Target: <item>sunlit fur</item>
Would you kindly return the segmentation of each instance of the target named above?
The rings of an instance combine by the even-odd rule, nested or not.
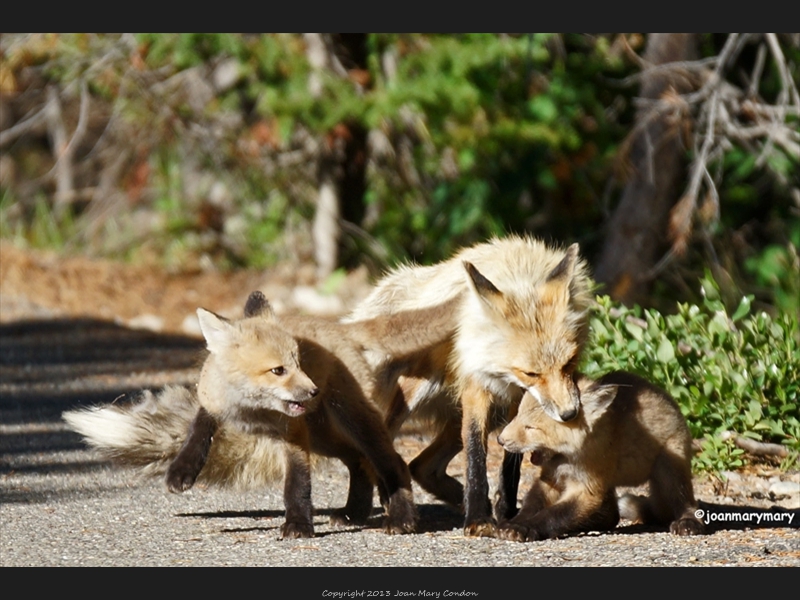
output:
[[[131,403],[100,406],[64,412],[64,418],[73,430],[79,433],[106,458],[122,464],[138,467],[142,476],[162,475],[181,447],[199,407],[196,394],[186,387],[169,386],[157,393],[145,391],[134,397]],[[207,464],[197,480],[199,484],[245,489],[260,488],[284,477],[283,443],[280,438],[245,433],[234,427],[223,425],[216,433]]]
[[[258,431],[263,425],[270,432],[282,423],[272,411],[293,417],[299,414],[290,410],[290,406],[301,406],[303,411],[316,409],[318,388],[315,380],[324,381],[330,368],[329,361],[320,361],[314,364],[313,374],[308,374],[300,367],[300,351],[297,340],[276,321],[270,310],[252,317],[230,322],[202,309],[198,309],[198,318],[209,349],[209,355],[203,366],[198,387],[199,402],[213,415],[217,415],[245,431]]]
[[[552,417],[560,420],[559,414],[572,408],[577,400],[569,379],[560,376],[565,368],[571,372],[587,337],[589,308],[591,297],[586,263],[577,255],[563,275],[549,279],[566,255],[565,251],[529,237],[508,236],[462,250],[449,260],[432,266],[401,266],[381,280],[373,291],[347,318],[347,322],[360,321],[382,314],[434,306],[466,290],[466,294],[457,311],[446,378],[452,385],[457,397],[467,378],[475,377],[501,401],[507,398],[518,399],[520,393],[508,385],[534,390]],[[465,268],[465,262],[472,264],[501,294],[493,296],[475,288]],[[413,411],[426,397],[418,397],[409,408]],[[538,373],[542,378],[527,378],[521,373]]]
[[[172,491],[185,491],[195,483],[246,488],[260,486],[280,478],[301,483],[287,498],[287,523],[292,537],[314,534],[311,522],[289,524],[289,512],[310,499],[304,492],[311,455],[340,458],[351,474],[347,506],[333,513],[336,523],[364,519],[371,513],[374,482],[380,483],[386,515],[385,528],[388,533],[402,533],[414,530],[417,519],[408,467],[394,449],[383,418],[371,400],[382,390],[395,392],[390,382],[376,383],[392,373],[376,374],[361,352],[365,345],[401,355],[442,342],[441,326],[406,332],[404,325],[410,321],[436,324],[438,320],[451,320],[453,307],[445,304],[434,309],[386,316],[354,324],[343,324],[331,318],[296,316],[275,317],[262,293],[256,292],[247,300],[245,318],[231,321],[199,308],[198,319],[209,350],[195,391],[171,386],[158,393],[143,392],[129,403],[73,410],[63,414],[67,423],[105,456],[123,464],[135,466],[146,476],[167,472],[167,487]]]
[[[588,271],[575,243],[567,249],[552,247],[530,237],[508,236],[464,249],[448,260],[432,266],[402,266],[384,277],[369,296],[344,320],[349,323],[362,323],[373,317],[409,310],[429,308],[460,297],[449,321],[419,325],[429,330],[439,326],[450,336],[440,343],[401,359],[389,352],[370,351],[366,354],[379,372],[394,368],[401,393],[383,396],[392,400],[384,409],[390,432],[396,433],[406,418],[422,418],[435,436],[428,447],[409,464],[414,478],[425,490],[465,512],[466,535],[492,535],[491,515],[486,514],[488,489],[485,461],[486,437],[520,399],[525,390],[531,392],[553,419],[564,422],[575,417],[580,409],[580,396],[571,376],[587,336],[588,309],[591,301]],[[467,458],[465,485],[447,473],[447,465],[464,446]],[[511,469],[494,508],[503,513],[509,505],[506,499],[517,488]]]

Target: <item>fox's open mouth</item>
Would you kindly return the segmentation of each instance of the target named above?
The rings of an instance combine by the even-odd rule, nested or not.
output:
[[[287,414],[292,415],[300,415],[306,412],[307,408],[305,403],[293,401],[284,401],[287,408]]]

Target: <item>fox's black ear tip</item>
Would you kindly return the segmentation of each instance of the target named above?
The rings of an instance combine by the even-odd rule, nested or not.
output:
[[[244,309],[244,313],[245,317],[255,316],[263,312],[269,308],[269,303],[264,295],[261,291],[257,290],[250,293],[246,302]]]
[[[465,260],[463,264],[468,274],[470,279],[478,292],[482,294],[486,292],[494,294],[499,294],[499,291],[490,280],[485,277],[473,264]]]

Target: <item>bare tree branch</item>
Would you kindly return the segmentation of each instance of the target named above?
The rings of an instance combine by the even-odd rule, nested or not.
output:
[[[46,110],[48,130],[51,140],[52,152],[55,163],[54,168],[56,182],[55,203],[58,211],[61,207],[71,201],[74,193],[73,174],[71,161],[68,156],[66,161],[60,158],[64,157],[68,144],[67,134],[63,120],[61,104],[56,87],[51,85],[47,89],[48,104]]]
[[[0,133],[0,149],[18,137],[26,133],[47,119],[47,104],[34,114],[13,126],[1,132]]]
[[[783,87],[778,104],[786,104],[788,101],[796,106],[800,106],[800,99],[797,88],[789,73],[783,53],[775,33],[767,33],[765,36],[771,52],[775,59],[776,65],[778,68]]]
[[[59,154],[53,167],[44,176],[44,178],[52,177],[61,167],[62,161],[71,161],[76,147],[80,144],[86,132],[88,119],[89,105],[90,101],[86,81],[82,79],[81,84],[81,97],[78,122],[72,136],[66,146]]]

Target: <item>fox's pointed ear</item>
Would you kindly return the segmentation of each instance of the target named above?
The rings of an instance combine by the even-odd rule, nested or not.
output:
[[[491,307],[502,312],[505,306],[505,298],[502,292],[488,279],[482,274],[478,270],[472,263],[464,260],[463,264],[468,274],[473,286],[479,297]]]
[[[572,279],[573,273],[579,250],[579,245],[575,242],[567,248],[567,249],[564,257],[548,275],[546,281],[548,282],[560,280],[564,280],[568,281]]]
[[[213,353],[220,353],[228,347],[230,339],[232,326],[229,321],[203,308],[197,308],[197,315],[201,330],[206,341],[208,350]]]
[[[244,309],[244,317],[264,316],[273,317],[274,313],[271,306],[263,293],[257,290],[252,292],[247,299]]]
[[[598,420],[608,409],[613,401],[616,397],[618,390],[618,386],[610,384],[604,385],[596,384],[581,392],[581,402],[582,408],[585,412],[585,416],[587,423],[592,424]]]

